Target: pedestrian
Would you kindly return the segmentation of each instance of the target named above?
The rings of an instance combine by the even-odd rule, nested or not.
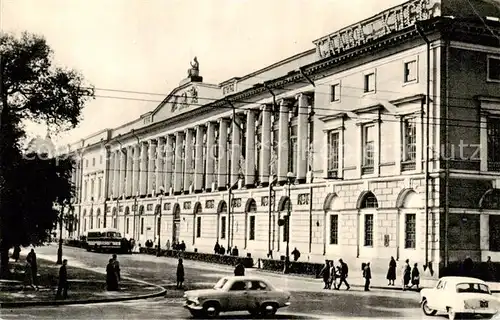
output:
[[[235,267],[234,271],[234,275],[236,276],[244,276],[245,274],[245,268],[241,260],[240,259]]]
[[[350,290],[350,286],[346,279],[347,279],[348,275],[348,265],[341,259],[339,259],[340,269],[340,280],[336,290],[339,290],[343,282],[346,286],[347,287],[346,290]]]
[[[472,276],[472,272],[474,264],[473,261],[470,256],[466,256],[465,260],[463,262],[463,274],[468,277]]]
[[[391,286],[391,285],[394,286],[394,283],[396,279],[396,271],[397,265],[395,260],[394,257],[391,256],[391,258],[389,264],[389,268],[387,273],[387,277],[386,277],[389,282],[388,285]]]
[[[239,251],[236,245],[232,250],[232,256],[239,256]]]
[[[112,256],[114,266],[117,279],[118,283],[121,279],[121,274],[119,261],[117,260],[117,256],[118,255],[114,254]]]
[[[334,265],[334,260],[330,261],[330,276],[329,285],[329,289],[332,289],[332,283],[335,290],[337,287],[336,282],[337,276],[336,269]]]
[[[411,268],[409,264],[409,259],[405,259],[405,264],[403,268],[403,290],[406,290],[408,287],[411,280]]]
[[[186,245],[184,241],[181,241],[181,244],[179,246],[180,251],[185,251],[186,249]]]
[[[184,278],[185,276],[184,272],[183,259],[181,258],[179,258],[178,263],[176,275],[177,277],[177,288],[179,289],[183,287]]]
[[[320,276],[322,276],[324,284],[324,288],[322,289],[328,289],[330,278],[330,265],[329,260],[325,260],[325,264],[323,268],[320,272]]]
[[[15,246],[14,247],[12,258],[16,261],[14,262],[18,262],[18,261],[20,257],[20,255],[21,249],[19,245],[17,245]]]
[[[294,261],[298,261],[298,260],[300,257],[300,251],[295,247],[293,251],[291,253],[294,257]]]
[[[34,284],[37,290],[38,290],[38,274],[37,269],[38,271],[37,259],[36,254],[33,248],[32,248],[26,259],[30,262],[33,280],[33,284]]]
[[[106,278],[107,290],[110,291],[117,291],[118,289],[118,281],[115,269],[114,260],[111,258],[106,268]]]
[[[369,289],[371,277],[371,273],[370,262],[367,262],[364,268],[363,272],[363,276],[365,279],[364,291],[370,291]]]
[[[411,272],[411,287],[416,286],[417,290],[419,289],[420,278],[420,274],[417,263],[415,263],[413,268]]]
[[[171,248],[171,244],[169,238],[166,243],[166,249],[168,252]]]
[[[220,246],[218,240],[217,240],[215,245],[214,248],[214,254],[219,254],[220,252]]]
[[[27,289],[26,288],[26,286],[30,286],[32,289],[36,290],[35,285],[34,287],[33,283],[32,266],[30,262],[30,260],[26,260],[26,263],[24,269],[24,275],[23,290]]]
[[[496,276],[495,267],[492,262],[490,256],[488,256],[486,261],[487,275],[488,281],[492,281],[496,280]]]
[[[56,299],[57,299],[61,298],[61,292],[62,294],[62,299],[66,299],[68,295],[68,285],[67,264],[67,259],[62,260],[62,266],[60,267],[59,272],[58,286],[56,294]]]

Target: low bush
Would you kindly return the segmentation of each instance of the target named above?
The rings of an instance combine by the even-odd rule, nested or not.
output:
[[[68,240],[64,240],[64,244],[68,246],[75,247],[84,248],[87,242],[75,239],[66,239]]]
[[[441,266],[439,274],[440,277],[447,276],[470,276],[481,279],[485,281],[494,282],[500,282],[500,262],[493,262],[489,263],[485,262],[474,262],[472,272],[468,273],[463,269],[463,263],[460,261],[452,261],[448,263],[448,267]]]
[[[310,275],[317,277],[319,277],[321,271],[324,266],[324,264],[304,262],[295,261],[291,261],[289,267],[289,273],[297,274]],[[278,272],[283,272],[285,260],[260,259],[261,269],[266,270]]]
[[[169,257],[181,258],[189,260],[193,260],[227,265],[236,265],[240,260],[246,268],[253,268],[253,258],[225,255],[221,255],[206,253],[184,251],[170,250],[161,250],[161,255]],[[157,250],[153,248],[140,247],[140,253],[151,254],[157,254]]]

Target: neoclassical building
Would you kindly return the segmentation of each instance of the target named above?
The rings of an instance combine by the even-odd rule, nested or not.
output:
[[[215,84],[204,83],[197,59],[192,63],[187,76],[157,107],[136,120],[116,128],[102,130],[72,145],[70,152],[77,155],[78,163],[74,176],[77,193],[78,235],[97,227],[113,227],[142,244],[147,240],[159,241],[162,247],[169,241],[184,241],[189,251],[212,252],[216,240],[226,248],[237,246],[241,254],[264,259],[270,252],[276,260],[286,254],[286,244],[300,250],[302,262],[343,258],[353,265],[370,260],[375,268],[386,269],[389,257],[438,266],[470,255],[477,261],[489,255],[496,261],[500,256],[500,70],[499,23],[500,9],[486,0],[442,0],[412,0],[316,40],[311,49],[247,75]]]

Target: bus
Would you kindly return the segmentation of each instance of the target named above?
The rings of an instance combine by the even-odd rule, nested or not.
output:
[[[86,236],[86,245],[87,251],[105,252],[116,251],[122,251],[122,238],[121,234],[117,229],[111,228],[101,228],[99,229],[94,229],[87,231]]]

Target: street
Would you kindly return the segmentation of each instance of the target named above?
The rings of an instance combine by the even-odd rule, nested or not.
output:
[[[374,318],[383,319],[404,317],[416,319],[424,317],[419,308],[418,293],[375,289],[370,292],[363,292],[359,286],[348,291],[338,291],[322,290],[321,280],[305,279],[265,273],[247,268],[247,274],[256,273],[272,282],[275,286],[292,292],[291,306],[278,312],[277,319],[344,318]],[[183,298],[183,291],[174,289],[176,259],[136,254],[138,255],[120,255],[119,259],[123,276],[161,285],[168,289],[166,297],[125,302],[87,305],[76,305],[53,307],[39,307],[16,309],[1,309],[1,319],[27,319],[31,318],[44,319],[158,319],[183,319],[190,318],[190,314],[182,308]],[[192,261],[185,261],[186,285],[187,289],[210,287],[222,276],[232,274],[232,267],[215,265]],[[64,255],[69,261],[68,273],[71,274],[71,266],[86,266],[103,273],[109,254],[90,253],[78,248],[64,247]],[[55,257],[57,248],[53,245],[36,248],[38,258],[47,259]],[[221,318],[252,318],[244,311],[243,313],[222,314]]]

